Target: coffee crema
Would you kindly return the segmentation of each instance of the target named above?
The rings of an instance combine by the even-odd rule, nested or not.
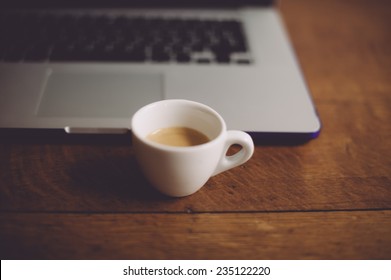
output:
[[[166,128],[161,128],[151,133],[147,137],[147,139],[162,144],[172,146],[179,146],[184,147],[200,145],[208,142],[211,140],[207,136],[200,132],[194,129],[186,127],[170,127]]]

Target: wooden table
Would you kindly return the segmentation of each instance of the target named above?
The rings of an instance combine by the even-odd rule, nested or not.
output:
[[[391,12],[391,1],[346,0],[342,1],[285,0],[279,6],[324,126],[319,138],[302,145],[291,146],[277,145],[257,145],[253,158],[243,166],[213,177],[201,191],[189,197],[178,199],[168,198],[156,192],[143,178],[134,160],[132,146],[128,143],[114,143],[105,138],[95,142],[86,141],[65,143],[34,138],[0,142],[0,255],[1,259],[187,259],[391,259]]]

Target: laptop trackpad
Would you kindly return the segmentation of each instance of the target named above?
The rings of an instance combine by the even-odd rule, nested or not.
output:
[[[162,74],[158,73],[135,73],[123,71],[119,72],[89,71],[58,71],[54,70],[49,77],[38,108],[37,116],[48,117],[105,118],[131,117],[133,113],[143,106],[154,101],[162,99]]]

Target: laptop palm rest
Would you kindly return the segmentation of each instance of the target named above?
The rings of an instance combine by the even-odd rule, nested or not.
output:
[[[80,71],[54,70],[49,76],[37,110],[36,115],[40,117],[71,118],[130,118],[137,109],[147,104],[163,98],[162,83],[162,74],[158,73],[135,73],[123,71],[119,72],[93,71]]]

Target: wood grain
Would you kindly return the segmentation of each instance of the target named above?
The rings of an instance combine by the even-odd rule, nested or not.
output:
[[[23,157],[12,159],[12,165],[4,164],[2,170],[1,211],[61,211],[112,212],[116,211],[135,212],[180,212],[243,211],[333,210],[354,209],[380,209],[389,208],[391,204],[390,157],[383,159],[389,152],[386,145],[375,150],[368,148],[362,148],[351,139],[325,144],[321,138],[304,147],[269,147],[257,148],[254,158],[242,167],[212,178],[201,191],[192,196],[181,199],[171,199],[157,193],[143,178],[133,158],[131,147],[73,147],[43,146],[28,147]],[[317,146],[312,150],[308,147],[312,145]]]
[[[0,258],[80,259],[387,259],[391,258],[391,211],[365,212],[280,213],[212,214],[103,214],[88,215],[80,214],[0,214]]]
[[[369,259],[390,259],[391,160],[391,2],[358,0],[329,1],[296,0],[279,2],[279,8],[322,122],[322,130],[319,137],[303,145],[257,145],[252,159],[242,166],[212,177],[202,190],[191,196],[180,199],[168,198],[155,191],[143,177],[134,159],[132,145],[125,141],[114,143],[105,138],[95,142],[86,137],[81,141],[54,141],[40,137],[8,140],[0,136],[0,253],[2,258],[262,258],[270,259],[291,258],[317,259],[360,258]]]

